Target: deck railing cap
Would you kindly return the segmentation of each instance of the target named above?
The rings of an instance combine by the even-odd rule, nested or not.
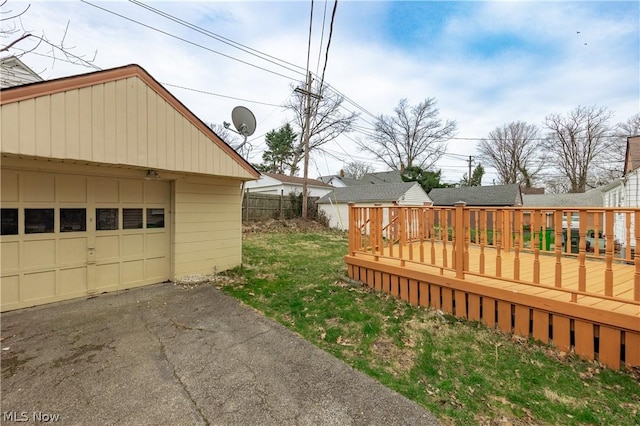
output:
[[[466,206],[466,202],[462,201],[459,201],[454,204],[455,207],[464,207]]]

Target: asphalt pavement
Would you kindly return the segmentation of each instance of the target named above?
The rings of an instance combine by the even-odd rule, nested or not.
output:
[[[1,317],[1,423],[92,425],[382,425],[436,425],[438,420],[422,407],[364,375],[280,325],[209,285],[191,287],[163,283],[135,289],[5,313]]]

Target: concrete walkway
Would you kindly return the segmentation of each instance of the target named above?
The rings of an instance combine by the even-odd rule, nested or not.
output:
[[[418,405],[360,373],[281,326],[208,285],[189,288],[164,283],[138,289],[6,313],[1,317],[2,407],[2,424],[24,419],[34,423],[58,418],[57,424],[98,425],[104,424],[151,425],[248,424],[345,425],[437,424],[435,417]]]

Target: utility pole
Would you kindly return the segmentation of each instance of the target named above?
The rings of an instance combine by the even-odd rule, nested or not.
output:
[[[470,186],[471,186],[472,168],[473,156],[470,155],[468,161],[468,174],[467,185]]]
[[[320,99],[320,95],[311,93],[312,73],[309,71],[307,78],[305,89],[297,88],[294,90],[297,92],[306,95],[305,121],[304,136],[304,159],[303,182],[302,219],[307,219],[308,215],[308,197],[307,193],[308,185],[308,175],[309,153],[310,124],[311,118],[311,98],[314,97]]]

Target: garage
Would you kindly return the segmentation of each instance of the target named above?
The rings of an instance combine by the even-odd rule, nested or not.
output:
[[[256,179],[258,173],[138,65],[2,90],[1,237],[1,305],[3,311],[146,285],[196,274],[209,274],[236,266],[241,263],[241,206],[244,181]]]

